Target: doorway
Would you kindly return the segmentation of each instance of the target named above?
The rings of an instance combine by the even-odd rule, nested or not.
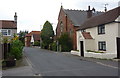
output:
[[[84,57],[84,42],[82,41],[80,41],[80,43],[81,55],[82,56]]]
[[[117,38],[117,58],[120,59],[120,38]]]

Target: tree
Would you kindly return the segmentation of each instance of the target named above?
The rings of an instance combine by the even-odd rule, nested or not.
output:
[[[61,51],[63,52],[67,52],[71,51],[72,47],[72,40],[67,33],[63,33],[58,40],[59,42],[59,47],[61,44]]]
[[[25,35],[28,34],[28,31],[20,31],[19,34],[19,39],[24,45],[25,41]]]
[[[53,40],[54,34],[53,28],[50,22],[48,21],[46,21],[44,25],[42,31],[41,29],[41,33],[42,45],[41,44],[42,48],[48,49],[51,42],[52,44]]]

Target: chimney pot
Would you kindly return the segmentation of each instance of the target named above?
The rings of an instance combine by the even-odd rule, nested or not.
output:
[[[90,6],[88,6],[88,10],[90,10]]]

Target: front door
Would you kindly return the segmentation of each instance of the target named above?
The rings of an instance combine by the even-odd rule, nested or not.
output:
[[[117,38],[117,58],[119,58],[120,60],[120,38]]]
[[[84,45],[83,41],[80,41],[80,46],[81,52],[81,56],[84,56]]]

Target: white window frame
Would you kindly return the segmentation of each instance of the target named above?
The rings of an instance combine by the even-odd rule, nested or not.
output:
[[[12,34],[12,30],[8,29],[1,29],[0,32],[2,33],[3,30],[7,31],[7,34],[8,35],[5,35],[1,34],[4,36],[11,36]],[[8,33],[10,30],[10,34],[8,34]]]

